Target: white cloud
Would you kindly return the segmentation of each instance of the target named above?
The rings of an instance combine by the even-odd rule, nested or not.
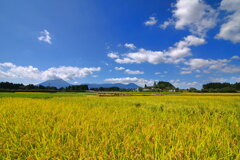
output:
[[[15,77],[23,78],[36,79],[41,79],[40,71],[38,70],[39,69],[32,66],[25,66],[27,67],[21,66],[13,66],[15,67],[10,67],[8,71],[8,73],[10,73],[14,75],[15,75]]]
[[[205,43],[205,41],[203,38],[199,38],[195,36],[191,35],[189,35],[182,40],[176,43],[175,43],[174,47],[169,47],[167,51],[154,51],[142,49],[140,49],[136,52],[132,52],[125,54],[122,55],[121,58],[116,56],[113,56],[117,58],[115,58],[115,62],[122,64],[133,63],[142,63],[147,62],[152,64],[167,63],[178,63],[185,60],[184,59],[184,58],[192,55],[191,50],[189,47],[192,46],[196,46],[201,45]]]
[[[127,48],[131,49],[132,50],[136,49],[136,46],[134,44],[130,43],[126,43],[123,45]]]
[[[152,26],[156,24],[157,22],[157,21],[156,17],[150,16],[152,17],[148,17],[150,18],[145,22],[143,23],[147,26]]]
[[[232,77],[231,79],[237,82],[240,82],[240,77]]]
[[[210,78],[210,82],[226,82],[227,80],[228,79],[222,78]]]
[[[9,62],[4,62],[6,63],[0,63],[0,68],[1,66],[4,67],[11,67],[12,68],[16,66],[16,65],[13,64]]]
[[[190,69],[196,69],[205,68],[214,69],[218,69],[222,67],[227,65],[230,60],[225,59],[211,60],[197,58],[195,59],[191,59],[187,62],[185,62],[185,64],[190,66]]]
[[[93,78],[97,78],[99,76],[97,75],[92,75]]]
[[[128,53],[124,55],[122,55],[126,57],[116,59],[115,61],[118,63],[141,63],[146,62],[154,64],[158,64],[159,63],[164,62],[165,58],[165,56],[163,52],[161,51],[154,51],[142,49],[138,49],[140,50],[137,52]]]
[[[125,73],[130,74],[144,74],[144,72],[142,71],[137,70],[133,71],[135,70],[126,69],[125,72]]]
[[[0,78],[4,79],[5,78],[14,78],[17,77],[13,74],[8,72],[1,71],[0,69]]]
[[[0,77],[8,78],[23,79],[42,80],[48,80],[50,79],[61,78],[65,80],[72,80],[75,78],[82,78],[92,74],[95,72],[99,71],[102,69],[100,67],[94,68],[95,67],[87,68],[81,68],[69,66],[53,67],[43,71],[41,71],[37,68],[32,66],[17,66],[11,63],[0,63],[1,68],[0,69]]]
[[[160,26],[161,29],[165,29],[170,25],[174,24],[174,21],[172,19],[168,19],[170,20],[166,21],[162,24]]]
[[[195,82],[183,82],[179,80],[170,80],[170,84],[171,82],[175,87],[182,88],[188,88],[193,87],[200,88],[201,84],[197,82],[193,81]]]
[[[180,74],[191,74],[193,72],[191,71],[181,71]]]
[[[196,37],[197,36],[190,35],[186,37],[184,37],[184,40],[180,41],[175,44],[175,47],[170,47],[168,51],[166,53],[171,57],[175,59],[185,57],[193,55],[191,53],[191,49],[188,47],[193,46],[198,46],[206,43],[205,39]]]
[[[232,65],[228,65],[223,67],[219,70],[222,72],[227,73],[240,73],[240,66]]]
[[[93,74],[93,72],[100,71],[101,69],[100,67],[96,68],[81,68],[69,66],[68,67],[63,66],[56,68],[54,67],[47,70],[43,72],[42,73],[43,79],[48,79],[61,78],[65,80],[73,80],[75,78],[82,78],[87,76]]]
[[[40,36],[38,38],[39,41],[41,41],[45,42],[49,44],[52,44],[51,38],[52,39],[49,32],[45,29],[46,30],[44,30],[40,32]]]
[[[195,75],[196,78],[198,78],[202,77],[202,75]]]
[[[159,76],[160,77],[165,77],[165,73],[166,75],[167,73],[165,70],[163,73],[159,72],[155,72],[154,74]]]
[[[118,71],[126,69],[123,67],[115,67],[114,69]]]
[[[233,43],[237,43],[240,42],[240,1],[238,0],[222,0],[220,7],[220,9],[229,12],[227,13],[232,13],[231,15],[227,16],[227,22],[221,25],[220,32],[219,32],[216,37],[220,39],[229,40],[233,42]]]
[[[114,84],[115,83],[121,83],[125,84],[134,83],[140,86],[144,86],[145,84],[149,86],[152,85],[153,85],[154,81],[155,80],[146,80],[142,78],[138,78],[134,77],[133,78],[129,77],[126,77],[122,78],[112,78],[106,79],[103,81],[109,82]]]
[[[210,6],[206,4],[205,4],[203,0],[177,0],[177,3],[173,6],[176,8],[172,11],[173,13],[173,18],[165,22],[161,25],[161,28],[165,29],[168,25],[172,24],[175,25],[176,30],[177,29],[183,29],[188,28],[191,33],[199,35],[204,36],[207,31],[212,28],[216,25],[217,12]]]
[[[169,73],[166,71],[162,72],[156,72],[153,74],[157,75],[161,75]]]
[[[205,73],[217,72],[228,73],[240,73],[240,66],[235,65],[231,64],[230,63],[232,59],[218,59],[216,60],[195,58],[196,59],[191,59],[183,64],[190,66],[186,68],[182,68],[183,72],[186,71],[194,71],[198,73],[202,72]]]
[[[231,59],[240,59],[240,57],[238,56],[235,56],[231,57]]]
[[[196,37],[197,36],[190,35],[186,37],[185,36],[184,41],[180,41],[179,44],[179,45],[183,47],[186,46],[198,46],[206,43],[205,39]]]
[[[115,58],[119,58],[118,53],[112,52],[110,53],[108,53],[107,56],[113,59]]]
[[[128,58],[121,58],[123,59],[118,58],[114,60],[116,61],[115,62],[119,63],[120,64],[136,63],[140,63],[132,59]]]

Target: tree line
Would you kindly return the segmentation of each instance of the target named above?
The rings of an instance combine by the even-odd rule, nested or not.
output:
[[[240,90],[240,82],[232,84],[228,83],[224,82],[226,83],[212,83],[204,84],[201,91],[204,92],[239,92]]]
[[[234,83],[234,84],[223,82],[225,83],[210,83],[204,84],[200,90],[197,89],[192,87],[187,89],[180,89],[176,87],[169,82],[161,81],[157,82],[154,82],[154,84],[153,86],[149,86],[145,85],[143,89],[142,87],[141,90],[148,89],[150,90],[148,91],[167,91],[184,92],[226,92],[224,93],[230,92],[228,93],[235,92],[240,92],[240,83]]]
[[[31,84],[27,85],[21,84],[16,84],[8,82],[0,82],[0,91],[4,92],[5,91],[10,91],[14,92],[16,91],[20,91],[25,92],[23,91],[29,92],[27,91],[36,92],[56,92],[60,91],[64,92],[81,92],[89,90],[98,91],[133,91],[133,89],[122,89],[118,87],[114,87],[106,88],[102,87],[98,88],[89,88],[88,85],[75,85],[69,86],[65,88],[47,87],[40,85],[35,85]],[[185,92],[240,92],[240,82],[232,84],[230,83],[210,83],[204,84],[200,90],[196,89],[197,88],[181,89],[177,88],[172,84],[170,82],[161,81],[157,82],[154,82],[153,86],[149,86],[145,85],[142,89],[140,86],[139,91],[147,91],[145,90],[159,92],[164,91]]]
[[[88,90],[88,85],[78,85],[70,86],[65,88],[47,87],[40,85],[35,85],[31,84],[27,85],[22,84],[18,84],[7,82],[0,82],[0,91],[4,92],[5,91],[11,91],[13,92],[18,91],[27,92],[25,91],[38,92],[54,92],[63,91],[70,92],[79,91],[83,91]]]
[[[177,88],[172,84],[169,82],[164,81],[161,81],[157,82],[153,82],[155,83],[151,86],[148,86],[145,84],[144,88],[140,88],[140,91],[148,90],[151,91],[173,91],[171,90],[177,91],[180,89],[178,88]]]
[[[35,85],[31,84],[27,85],[22,84],[18,84],[7,82],[0,82],[0,92],[8,91],[13,92],[17,91],[28,92],[28,91],[35,92],[60,92],[58,91],[65,92],[81,92],[89,90],[98,91],[130,91],[127,89],[121,89],[118,87],[112,87],[106,88],[102,87],[98,88],[89,88],[88,85],[73,85],[63,88],[50,87],[46,87],[41,85]]]

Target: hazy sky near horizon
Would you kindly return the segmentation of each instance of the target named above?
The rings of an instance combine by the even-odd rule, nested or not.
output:
[[[139,85],[151,84],[155,81],[169,81],[179,88],[199,87],[203,84],[209,82],[240,82],[240,0],[234,0],[127,0],[50,0],[26,0],[22,1],[12,0],[1,0],[0,5],[0,45],[0,81],[8,81],[16,83],[36,84],[49,79],[61,78],[73,84],[90,83],[135,83]]]

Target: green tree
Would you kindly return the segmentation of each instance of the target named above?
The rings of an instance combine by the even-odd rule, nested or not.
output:
[[[164,90],[168,90],[175,89],[175,88],[171,83],[163,81],[159,81],[157,85],[157,88]]]
[[[147,88],[147,85],[145,84],[144,88]]]

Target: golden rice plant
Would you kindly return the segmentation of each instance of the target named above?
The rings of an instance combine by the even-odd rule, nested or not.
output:
[[[40,98],[26,98],[8,97],[0,98],[0,159],[97,159],[108,160],[118,159],[122,160],[127,159],[160,159],[158,160],[170,159],[240,159],[240,96],[220,96],[142,96],[120,97],[89,97],[85,96],[71,97],[55,97],[46,99]]]

